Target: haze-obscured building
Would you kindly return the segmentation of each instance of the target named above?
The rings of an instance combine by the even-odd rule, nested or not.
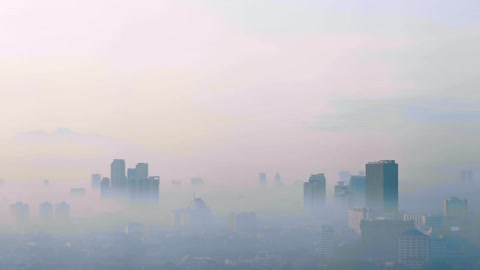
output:
[[[362,220],[360,225],[362,245],[365,251],[369,252],[370,256],[374,256],[378,259],[395,258],[398,256],[398,238],[400,234],[409,230],[415,229],[414,221],[407,221],[393,220],[379,219],[377,220]]]
[[[334,255],[335,243],[334,227],[327,225],[322,225],[321,230],[321,236],[320,245],[321,245],[320,249],[322,254],[326,256],[331,257]]]
[[[361,227],[360,227],[362,220],[369,220],[371,219],[370,214],[370,209],[365,207],[354,207],[348,211],[348,226],[349,228],[354,230],[357,234],[361,235]]]
[[[96,189],[100,189],[101,182],[102,178],[100,174],[96,173],[91,175],[91,188]]]
[[[350,194],[353,206],[358,207],[363,207],[366,205],[365,200],[366,178],[365,176],[357,175],[353,175],[350,177],[349,186]]]
[[[11,215],[14,219],[15,225],[19,228],[23,228],[23,227],[28,225],[30,221],[30,210],[29,205],[22,202],[18,202],[10,205],[10,213]]]
[[[52,220],[54,215],[54,210],[53,206],[50,202],[44,201],[46,202],[41,203],[39,209],[40,207],[40,220],[43,222],[48,222]]]
[[[383,216],[386,214],[391,214],[395,215],[398,211],[398,164],[393,160],[383,160],[379,161],[366,163],[366,206],[372,209],[376,216]]]
[[[309,177],[309,181],[304,183],[304,209],[306,213],[313,214],[317,214],[324,208],[326,200],[326,179],[323,173],[313,174]]]
[[[402,233],[399,237],[398,243],[399,247],[398,258],[398,262],[409,267],[413,270],[419,270],[422,268],[423,264],[429,261],[430,253],[430,247],[429,236],[415,229],[413,229]]]
[[[55,216],[56,220],[61,221],[68,221],[70,218],[70,205],[65,202],[60,202],[62,203],[57,203],[55,206]]]
[[[444,216],[447,218],[465,218],[467,215],[467,199],[463,200],[456,197],[452,197],[448,200],[444,200]]]

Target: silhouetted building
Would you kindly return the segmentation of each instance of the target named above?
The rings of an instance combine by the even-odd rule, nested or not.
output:
[[[321,232],[321,238],[320,242],[321,248],[321,253],[326,256],[330,257],[334,255],[334,249],[335,243],[334,230],[332,226],[326,225],[322,225]]]
[[[354,207],[348,211],[348,226],[349,228],[354,230],[357,234],[361,234],[361,227],[360,227],[362,220],[369,220],[371,219],[370,214],[370,209],[365,207]]]
[[[130,200],[136,200],[138,195],[138,181],[136,172],[136,168],[128,168],[127,171],[127,183],[129,196]]]
[[[111,191],[110,178],[106,177],[103,177],[101,183],[100,189],[101,197],[102,199],[107,198],[111,196]]]
[[[399,263],[407,266],[414,270],[419,270],[422,268],[423,264],[429,261],[430,253],[429,246],[429,236],[424,234],[416,229],[412,229],[405,232],[400,235],[398,242],[399,245],[398,260]]]
[[[204,181],[203,179],[198,177],[195,177],[191,179],[191,183],[193,187],[202,187],[204,185]]]
[[[55,218],[59,221],[68,221],[70,217],[70,205],[65,202],[60,202],[62,203],[57,203],[55,206]]]
[[[10,212],[13,217],[14,217],[15,223],[17,226],[17,228],[21,228],[28,225],[29,224],[30,216],[29,205],[21,202],[17,202],[17,203],[10,205]]]
[[[266,185],[267,178],[266,173],[259,173],[259,184],[261,187],[265,187]]]
[[[149,199],[150,191],[149,173],[148,170],[148,163],[137,163],[135,172],[136,170],[137,188],[137,194],[136,198],[133,199],[135,200],[146,201]]]
[[[467,215],[467,200],[462,200],[458,198],[452,196],[450,200],[445,200],[444,203],[444,216],[448,218],[465,218]]]
[[[101,175],[99,174],[92,174],[91,177],[91,187],[94,189],[99,189],[101,184]]]
[[[314,214],[318,214],[325,205],[326,199],[326,181],[325,177],[323,173],[313,174],[309,177],[309,181],[304,183],[304,209],[307,213]]]
[[[235,232],[254,233],[256,232],[256,228],[257,222],[255,213],[230,213],[228,216],[228,224],[229,230]]]
[[[54,211],[53,206],[51,203],[44,201],[46,202],[41,203],[40,206],[40,218],[42,222],[47,222],[52,220]]]
[[[159,200],[159,193],[160,177],[158,176],[150,176],[149,179],[149,197],[150,201],[154,202],[158,202]]]
[[[112,192],[116,195],[120,195],[125,190],[126,186],[126,173],[125,160],[121,159],[114,159],[111,164],[111,186]]]
[[[380,161],[366,163],[366,206],[372,209],[376,215],[382,215],[385,213],[394,214],[398,213],[398,164],[393,160],[384,160]]]
[[[277,172],[275,176],[275,178],[274,182],[276,186],[280,186],[282,182],[281,181],[281,177],[279,173]]]
[[[357,175],[352,175],[349,182],[349,187],[350,193],[352,200],[353,205],[359,207],[361,207],[365,206],[365,196],[366,182],[366,178],[365,176]]]

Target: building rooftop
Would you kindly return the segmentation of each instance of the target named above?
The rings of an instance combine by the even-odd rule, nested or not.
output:
[[[395,160],[382,160],[378,161],[368,162],[368,164],[391,164],[395,163]]]

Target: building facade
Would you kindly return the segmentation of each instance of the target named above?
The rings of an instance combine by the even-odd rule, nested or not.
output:
[[[366,206],[370,208],[378,215],[382,216],[385,214],[394,214],[398,213],[398,164],[393,160],[383,160],[375,162],[370,162],[366,164]]]

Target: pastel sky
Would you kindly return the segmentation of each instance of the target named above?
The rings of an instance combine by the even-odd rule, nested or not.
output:
[[[467,0],[457,1],[382,1],[244,0],[234,1],[212,0],[195,1],[121,0],[0,0],[0,177],[17,180],[49,178],[71,180],[88,179],[90,172],[97,171],[107,174],[111,157],[125,158],[129,167],[138,162],[150,162],[152,174],[160,175],[165,181],[201,176],[209,181],[226,186],[255,185],[259,171],[266,171],[272,177],[278,170],[286,181],[306,180],[311,173],[324,172],[332,183],[337,180],[339,170],[360,171],[369,160],[394,159],[400,163],[400,179],[410,186],[425,185],[457,177],[456,170],[466,167],[475,168],[478,160],[480,124],[480,52],[480,2]]]

